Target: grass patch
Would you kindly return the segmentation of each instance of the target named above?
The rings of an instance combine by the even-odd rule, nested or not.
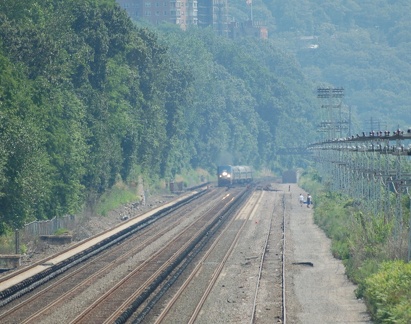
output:
[[[108,212],[109,212],[119,207],[128,203],[140,201],[141,197],[137,193],[136,188],[127,186],[122,184],[123,185],[117,185],[113,187],[110,191],[108,191],[101,196],[95,210],[98,215],[107,216]]]
[[[68,229],[62,228],[57,229],[54,233],[54,235],[58,235],[56,236],[63,235],[70,235],[71,233]]]

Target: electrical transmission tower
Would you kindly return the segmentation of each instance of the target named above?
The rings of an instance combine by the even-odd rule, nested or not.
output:
[[[318,131],[324,134],[323,139],[334,139],[344,137],[348,135],[349,128],[350,124],[350,117],[343,111],[343,107],[342,100],[344,96],[344,88],[332,88],[328,87],[326,88],[317,88],[317,96],[322,102],[321,106],[321,110],[322,119],[318,126]]]

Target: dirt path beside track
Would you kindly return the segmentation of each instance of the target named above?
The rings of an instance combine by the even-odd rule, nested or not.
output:
[[[288,323],[318,324],[331,323],[371,323],[364,303],[360,300],[356,299],[354,291],[356,286],[348,280],[345,274],[345,269],[341,261],[334,258],[330,251],[331,242],[320,228],[314,224],[313,215],[313,210],[305,205],[300,206],[298,199],[301,192],[306,198],[307,194],[296,185],[281,184],[278,188],[288,193],[288,200],[286,204],[286,267],[287,271],[286,284],[286,293],[287,299],[286,310]]]

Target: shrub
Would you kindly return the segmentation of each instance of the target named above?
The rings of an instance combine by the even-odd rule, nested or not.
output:
[[[108,191],[101,197],[96,209],[97,214],[99,214],[103,216],[107,215],[109,211],[113,210],[125,204],[139,200],[139,197],[137,196],[135,188],[130,188],[126,186],[115,186],[110,190]]]
[[[383,262],[378,272],[365,280],[365,296],[367,299],[372,316],[377,322],[386,323],[411,323],[411,264],[400,261]]]
[[[25,254],[27,253],[28,249],[27,245],[23,244],[20,246],[20,253],[24,255]]]

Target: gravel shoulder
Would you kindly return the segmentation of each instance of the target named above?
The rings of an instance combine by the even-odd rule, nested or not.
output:
[[[350,282],[345,274],[345,269],[341,261],[334,258],[330,250],[331,243],[322,230],[313,222],[313,210],[305,205],[301,207],[298,201],[299,193],[308,194],[296,185],[290,185],[290,192],[288,185],[278,185],[283,190],[288,193],[285,230],[286,234],[286,275],[287,320],[291,323],[302,323],[306,324],[315,323],[371,323],[364,303],[356,298],[354,293],[356,286]]]
[[[234,255],[238,257],[227,262],[227,267],[231,266],[224,279],[216,285],[223,288],[215,301],[230,307],[226,318],[220,311],[219,322],[244,323],[249,323],[249,316],[240,310],[247,299],[248,291],[244,289],[246,281],[255,282],[255,273],[251,266],[257,259],[251,258],[255,252],[261,250],[262,240],[266,235],[269,226],[268,222],[273,206],[279,206],[279,196],[285,195],[285,249],[286,271],[285,285],[286,305],[285,313],[288,323],[304,324],[333,323],[371,323],[365,305],[361,300],[357,300],[354,293],[356,286],[349,281],[345,274],[345,269],[341,261],[334,258],[330,251],[330,241],[321,229],[313,223],[313,209],[299,206],[298,198],[300,193],[307,194],[295,184],[271,184],[275,191],[265,195],[260,207],[254,218],[250,223],[242,241]],[[91,217],[81,224],[81,231],[77,231],[77,238],[84,238],[121,223],[121,217],[126,213],[131,217],[144,212],[173,197],[152,197],[151,201],[137,209],[131,209],[125,206],[105,217]],[[264,295],[264,309],[258,312],[257,319],[258,323],[281,323],[273,305],[279,298],[272,293],[280,288],[274,280],[279,271],[279,266],[276,261],[281,256],[276,251],[275,244],[271,244],[269,253],[273,258],[269,271],[262,275],[269,281],[261,284],[268,291]],[[68,247],[55,247],[46,245],[28,258],[30,263]],[[231,291],[227,291],[230,287],[229,278],[233,280]],[[210,312],[205,312],[208,319],[212,317]],[[215,305],[211,304],[211,309],[215,309]],[[238,273],[232,270],[239,268]],[[235,281],[241,280],[241,285]],[[281,236],[281,229],[278,235]]]

